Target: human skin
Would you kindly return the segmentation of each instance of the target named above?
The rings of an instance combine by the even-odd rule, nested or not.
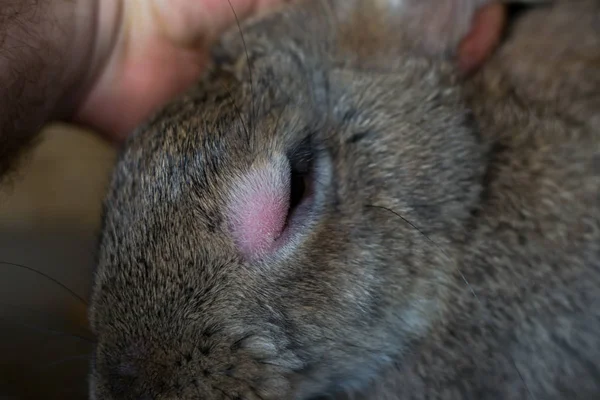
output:
[[[91,128],[110,140],[119,143],[142,121],[163,104],[184,90],[199,77],[207,61],[209,44],[225,29],[240,20],[279,4],[280,0],[0,0],[0,176],[7,172],[23,149],[29,144],[43,125],[56,119],[75,122]]]

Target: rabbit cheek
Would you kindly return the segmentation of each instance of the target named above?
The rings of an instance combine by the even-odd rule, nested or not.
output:
[[[232,188],[227,214],[231,234],[238,249],[245,258],[256,258],[274,252],[279,246],[277,240],[284,230],[290,206],[290,192],[291,194],[289,163],[282,161],[252,169],[234,184]]]

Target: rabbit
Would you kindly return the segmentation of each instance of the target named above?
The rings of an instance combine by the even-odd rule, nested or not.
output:
[[[119,156],[105,204],[89,317],[97,342],[90,368],[90,398],[94,400],[147,399],[384,399],[545,399],[600,399],[600,2],[592,0],[530,4],[513,18],[499,4],[473,0],[306,0],[293,2],[227,32],[213,48],[213,65],[191,90],[169,104],[136,130]]]

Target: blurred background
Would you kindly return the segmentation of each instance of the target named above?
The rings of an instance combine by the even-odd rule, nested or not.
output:
[[[116,154],[112,147],[89,132],[63,125],[53,125],[42,132],[42,140],[19,171],[13,185],[0,188],[0,400],[17,399],[85,399],[87,394],[87,374],[92,337],[87,327],[86,304],[89,293],[96,241],[99,228],[102,201]],[[50,279],[31,270],[48,275]],[[67,287],[63,288],[52,279]]]

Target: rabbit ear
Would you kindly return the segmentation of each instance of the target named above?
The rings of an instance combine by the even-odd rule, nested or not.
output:
[[[408,48],[432,57],[453,58],[464,72],[469,72],[476,68],[491,54],[498,44],[505,28],[506,3],[512,0],[349,0],[335,3],[338,21],[342,21],[339,37],[343,49],[358,53],[363,60],[370,57]],[[513,0],[519,2],[531,2],[535,0]]]
[[[431,55],[441,55],[454,56],[462,72],[470,72],[480,66],[483,62],[495,49],[499,43],[504,31],[506,23],[506,6],[510,3],[526,4],[531,5],[549,3],[553,0],[375,0],[379,6],[391,13],[413,43],[417,43],[417,48]]]
[[[475,11],[466,34],[460,37],[460,42],[456,48],[456,58],[458,66],[463,73],[469,73],[475,70],[489,57],[499,44],[506,24],[506,10],[504,5],[497,3],[491,3],[482,6]]]
[[[401,21],[402,28],[409,38],[419,49],[431,55],[438,55],[451,56],[455,58],[460,68],[465,72],[469,72],[477,68],[495,49],[499,42],[505,27],[505,3],[497,0],[377,0],[381,3],[385,3],[394,8]]]

